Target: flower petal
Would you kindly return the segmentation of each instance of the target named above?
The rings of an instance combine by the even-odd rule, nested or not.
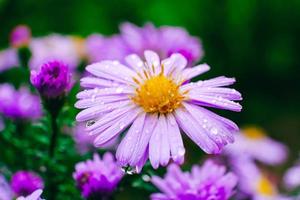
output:
[[[107,61],[103,61],[86,66],[86,70],[92,74],[101,78],[115,81],[128,84],[134,83],[132,79],[136,74],[136,73],[126,66],[121,64],[117,61],[113,61],[105,60]]]
[[[122,86],[110,88],[103,88],[101,89],[97,88],[86,90],[84,90],[78,93],[76,96],[78,99],[93,98],[99,97],[102,96],[111,96],[116,95],[121,96],[119,95],[124,95],[128,96],[128,94],[134,94],[134,90],[132,87],[123,85]]]
[[[184,106],[202,128],[202,129],[209,137],[212,140],[217,144],[220,149],[222,149],[226,144],[231,143],[235,140],[234,139],[231,131],[226,128],[222,122],[220,122],[214,118],[202,111],[205,110],[205,109],[198,106],[186,103],[183,103]]]
[[[79,113],[77,114],[76,119],[79,122],[87,121],[99,117],[99,114],[101,117],[101,114],[109,112],[118,108],[122,108],[129,105],[132,102],[128,101],[122,101],[118,102],[115,102],[107,104],[104,104],[96,106],[91,107],[83,110]]]
[[[127,165],[133,154],[137,145],[140,141],[140,138],[143,133],[144,132],[142,132],[145,121],[145,118],[146,114],[144,113],[140,113],[142,114],[139,114],[128,131],[118,147],[116,154],[116,157],[119,163],[123,166]]]
[[[171,154],[172,158],[176,163],[181,164],[183,163],[184,159],[185,150],[184,147],[181,135],[180,130],[176,121],[176,120],[172,114],[168,114],[170,115],[167,115],[167,123],[168,131],[167,131],[169,143],[170,145]]]
[[[121,132],[124,130],[134,121],[138,114],[139,114],[140,110],[141,109],[137,108],[130,111],[125,114],[115,123],[97,136],[94,141],[94,145],[97,147],[103,146],[104,145],[119,134]]]
[[[82,79],[81,77],[80,83],[81,87],[90,88],[97,88],[112,87],[116,87],[121,85],[121,84],[110,80],[98,78],[96,77],[83,77]]]
[[[143,131],[140,135],[139,141],[136,145],[135,149],[131,157],[130,161],[130,165],[133,166],[138,165],[138,161],[139,162],[142,160],[143,156],[147,150],[149,145],[149,141],[151,137],[153,130],[157,124],[158,118],[156,114],[147,114],[146,117],[144,126]]]
[[[140,57],[136,54],[133,54],[129,55],[125,57],[125,61],[127,62],[129,66],[137,72],[140,72],[144,67],[144,63]]]
[[[164,193],[169,197],[175,197],[175,195],[173,191],[172,190],[166,182],[166,181],[161,178],[157,176],[153,176],[151,180],[151,181],[158,189]]]
[[[144,53],[145,58],[148,66],[150,70],[151,71],[155,71],[154,75],[156,75],[160,73],[160,60],[159,56],[155,52],[148,50],[147,49]]]
[[[237,112],[240,112],[242,108],[242,107],[240,104],[230,100],[223,98],[220,95],[219,97],[206,95],[200,94],[196,94],[192,92],[188,93],[188,95],[189,100],[188,101],[188,102],[192,102],[195,104],[202,106],[211,107],[216,108],[229,110]]]
[[[153,168],[157,169],[159,167],[161,150],[162,144],[161,146],[162,140],[161,128],[162,126],[162,121],[159,119],[157,124],[154,129],[151,137],[149,143],[149,156],[150,162],[153,167]]]
[[[168,138],[168,128],[166,118],[164,115],[160,115],[159,121],[161,122],[160,125],[161,142],[160,153],[160,163],[162,166],[166,166],[168,163],[170,159],[170,146]]]
[[[182,78],[185,80],[189,80],[193,78],[210,70],[210,67],[206,64],[201,64],[194,67],[185,69],[182,72]]]
[[[180,128],[194,141],[197,145],[207,153],[211,154],[213,153],[217,153],[219,152],[219,148],[215,142],[213,141],[208,137],[203,129],[187,110],[183,108],[178,108],[175,112],[175,117],[178,123]]]
[[[93,97],[91,98],[82,99],[76,102],[75,105],[76,108],[87,108],[99,105],[103,105],[115,102],[119,102],[128,100],[128,96],[124,95],[119,95],[121,96],[106,96],[94,98]]]

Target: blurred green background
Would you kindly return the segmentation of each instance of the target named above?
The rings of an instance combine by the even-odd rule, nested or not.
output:
[[[194,0],[188,1],[172,0],[168,1],[158,0],[147,1],[131,0],[84,0],[45,0],[41,1],[31,0],[0,0],[0,46],[4,48],[8,45],[8,36],[11,29],[18,24],[26,24],[31,27],[34,36],[43,35],[53,32],[68,34],[76,34],[86,36],[94,32],[98,32],[108,35],[118,32],[118,26],[121,22],[128,21],[141,25],[149,21],[153,22],[156,26],[165,25],[172,25],[185,27],[192,35],[199,36],[202,40],[206,56],[202,62],[206,62],[212,66],[211,72],[204,78],[219,75],[235,76],[238,81],[236,86],[242,93],[244,97],[243,105],[244,109],[242,113],[224,113],[237,121],[240,125],[255,124],[262,126],[275,138],[287,143],[293,150],[294,155],[298,155],[300,136],[300,82],[300,68],[299,64],[300,42],[300,0],[294,0],[285,1],[279,0]]]

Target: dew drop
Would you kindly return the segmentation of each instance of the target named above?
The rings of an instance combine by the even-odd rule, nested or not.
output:
[[[142,179],[146,182],[150,182],[151,181],[151,177],[148,175],[146,174],[142,176]]]
[[[182,147],[180,147],[177,152],[178,154],[178,156],[183,156],[185,153],[185,149]]]
[[[130,166],[128,164],[127,166],[123,166],[122,169],[123,172],[129,175],[132,175],[137,173],[136,168],[138,167],[134,168]]]
[[[211,133],[216,135],[217,133],[218,135],[218,129],[214,127],[213,126],[210,130]]]
[[[120,93],[124,90],[123,89],[122,87],[118,87],[116,90],[116,93]]]
[[[125,127],[125,123],[121,121],[120,123],[119,121],[119,128],[122,129]]]
[[[93,125],[94,123],[95,125],[95,120],[89,120],[88,122],[87,120],[86,127],[89,127]]]

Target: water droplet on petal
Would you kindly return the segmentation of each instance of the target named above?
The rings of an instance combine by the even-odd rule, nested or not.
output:
[[[94,123],[95,125],[95,120],[89,120],[88,122],[87,120],[86,127],[89,127],[93,125]]]
[[[218,129],[214,127],[213,126],[210,130],[211,133],[216,135],[217,133],[218,135]]]
[[[185,149],[182,147],[181,146],[178,150],[178,152],[177,152],[179,156],[184,156],[185,152]]]
[[[116,93],[120,93],[124,90],[123,89],[122,87],[118,87],[116,90]]]

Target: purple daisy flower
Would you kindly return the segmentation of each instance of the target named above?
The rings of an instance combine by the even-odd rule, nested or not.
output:
[[[167,173],[163,179],[159,177],[155,176],[152,179],[152,183],[163,193],[158,193],[151,195],[151,200],[209,200],[211,199],[226,200],[230,198],[237,183],[237,178],[234,174],[230,172],[226,173],[226,169],[224,166],[220,166],[214,163],[210,159],[204,163],[202,167],[195,165],[192,168],[191,172],[182,172],[178,166],[174,164],[170,165],[167,170]]]
[[[260,128],[256,127],[248,127],[243,129],[240,133],[236,134],[235,138],[236,142],[232,145],[228,145],[224,150],[224,153],[228,155],[233,157],[238,156],[243,156],[247,155],[247,156],[266,164],[272,165],[281,164],[287,159],[288,153],[288,148],[283,144],[272,139],[272,138],[268,137],[264,130]]]
[[[1,85],[0,86],[0,113],[7,117],[15,119],[35,119],[41,116],[42,112],[40,100],[39,100],[38,96],[32,95],[27,88],[23,87],[16,91],[12,85],[7,84],[3,84]]]
[[[292,190],[298,187],[300,187],[300,161],[298,161],[295,165],[288,169],[287,171],[284,175],[283,180],[286,188],[290,190]]]
[[[149,23],[142,27],[138,27],[130,23],[125,23],[120,26],[121,34],[110,37],[103,37],[102,35],[96,34],[91,35],[86,41],[86,46],[88,58],[90,63],[96,62],[108,59],[118,60],[124,63],[124,59],[127,55],[135,53],[142,58],[145,50],[151,50],[157,52],[161,58],[166,58],[175,53],[181,53],[188,60],[188,64],[190,65],[200,60],[203,56],[203,52],[201,42],[195,37],[190,36],[187,31],[182,28],[176,27],[164,26],[156,29],[153,24]]]
[[[149,23],[142,27],[138,27],[133,24],[129,23],[123,23],[120,28],[121,32],[121,36],[126,46],[128,53],[135,53],[142,57],[145,50],[152,50],[158,53],[161,58],[166,58],[170,56],[174,53],[181,53],[187,59],[189,64],[192,64],[198,61],[203,57],[204,53],[202,49],[202,46],[198,38],[190,36],[186,30],[182,28],[178,27],[164,26],[159,28],[155,28],[153,24]]]
[[[24,25],[19,25],[13,29],[10,36],[10,40],[11,46],[18,48],[23,46],[27,46],[29,43],[31,39],[31,31],[28,26]]]
[[[18,197],[16,200],[42,200],[41,195],[43,192],[43,190],[39,189],[37,190],[36,190],[31,194],[25,197],[23,196]]]
[[[29,65],[31,69],[37,69],[46,62],[53,60],[60,60],[67,64],[71,69],[75,69],[79,63],[81,58],[80,59],[81,53],[81,49],[78,48],[78,40],[73,37],[58,35],[60,34],[52,34],[45,37],[40,38],[36,38],[32,40],[29,46],[30,50],[31,50],[32,56],[30,60]]]
[[[186,133],[195,143],[207,153],[219,153],[223,146],[234,141],[232,132],[238,131],[238,127],[231,121],[215,114],[203,106],[236,111],[241,111],[241,106],[232,100],[241,100],[241,94],[235,90],[223,87],[234,83],[236,79],[221,77],[194,83],[189,80],[209,70],[209,66],[205,64],[198,65],[192,68],[187,68],[187,60],[180,54],[174,54],[161,62],[157,54],[151,51],[145,51],[146,62],[144,62],[135,54],[128,56],[126,60],[130,67],[121,64],[117,61],[104,61],[87,66],[86,70],[95,76],[81,78],[81,85],[87,89],[77,94],[78,101],[75,106],[84,110],[77,115],[77,121],[82,122],[87,121],[87,130],[90,135],[97,135],[94,141],[95,146],[100,147],[115,138],[129,127],[128,131],[118,147],[116,155],[121,165],[136,167],[138,172],[149,157],[153,167],[157,169],[160,164],[166,166],[171,158],[177,163],[183,163],[185,151],[180,133],[180,129]]]
[[[12,189],[18,197],[19,196],[25,196],[29,195],[38,189],[43,189],[44,185],[42,178],[40,176],[33,172],[27,171],[19,171],[14,174],[13,175],[11,179],[11,185]]]
[[[277,186],[273,180],[265,173],[260,170],[252,159],[246,156],[237,157],[231,161],[232,169],[237,176],[239,180],[238,185],[239,190],[245,194],[248,198],[243,197],[241,198],[237,197],[236,199],[246,199],[250,198],[254,200],[290,200],[294,199],[285,196],[279,193]]]
[[[0,199],[3,200],[12,200],[13,198],[13,193],[10,186],[7,182],[4,176],[0,174]]]
[[[11,48],[8,49],[0,51],[0,72],[7,70],[11,68],[19,66],[19,61],[17,51],[18,50]]]
[[[102,161],[98,154],[94,154],[93,160],[87,160],[86,162],[82,162],[78,163],[75,167],[76,171],[73,173],[73,177],[75,180],[78,187],[81,191],[83,197],[87,198],[92,197],[98,198],[106,196],[110,196],[113,191],[117,186],[124,174],[121,169],[117,164],[114,159],[113,155],[108,152],[103,155]]]
[[[34,70],[31,71],[31,82],[43,97],[51,99],[54,99],[64,95],[70,88],[71,86],[71,75],[69,72],[68,66],[62,62],[54,60],[55,61],[50,61],[43,64],[41,67],[40,71],[38,72]]]

